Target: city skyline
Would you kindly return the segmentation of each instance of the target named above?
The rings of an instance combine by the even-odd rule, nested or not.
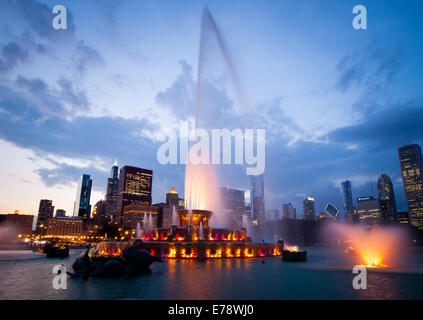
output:
[[[42,20],[50,27],[49,15],[54,1],[35,1],[27,11],[19,1],[11,8],[6,1],[0,4],[0,66],[2,81],[0,88],[0,146],[5,156],[0,163],[1,180],[0,211],[5,212],[16,210],[38,212],[39,199],[52,199],[56,207],[72,212],[78,177],[85,172],[93,178],[91,205],[103,198],[110,167],[116,156],[121,163],[153,170],[156,174],[153,183],[153,202],[162,202],[169,187],[174,185],[183,198],[184,166],[162,166],[157,163],[156,151],[165,128],[175,127],[180,119],[194,118],[199,19],[205,2],[181,2],[176,9],[171,2],[151,3],[140,1],[132,4],[112,2],[102,5],[77,1],[66,3],[70,14],[68,30],[63,34],[40,28]],[[340,183],[348,178],[352,183],[355,197],[371,194],[369,176],[375,180],[382,168],[392,178],[399,212],[407,209],[397,154],[398,147],[412,143],[423,144],[422,123],[421,79],[423,47],[416,39],[423,28],[419,13],[422,5],[416,2],[406,6],[394,1],[388,8],[380,1],[366,3],[369,13],[376,12],[367,30],[362,32],[351,29],[353,0],[341,3],[325,2],[265,3],[257,10],[252,3],[215,1],[209,5],[230,46],[237,67],[248,81],[242,85],[253,95],[248,97],[253,110],[268,133],[267,160],[265,173],[266,207],[276,209],[289,202],[299,209],[304,198],[310,196],[316,198],[316,212],[321,212],[327,202],[343,208]],[[242,167],[227,166],[220,171],[221,185],[248,190],[251,184]],[[228,126],[237,125],[236,101],[223,80],[214,97],[221,102],[223,115],[229,120]],[[304,11],[314,18],[304,24]],[[176,49],[169,54],[169,45]]]
[[[389,204],[394,208],[387,209],[394,212],[401,211],[396,209],[396,200],[395,193],[393,190],[393,185],[389,176],[382,170],[382,173],[376,182],[372,181],[372,177],[370,177],[369,182],[370,183],[368,193],[364,192],[358,196],[352,198],[352,208],[354,209],[356,204],[358,204],[357,199],[369,196],[380,200],[381,202],[386,201],[386,186],[383,192],[380,187],[381,179],[388,179],[385,183],[389,183],[388,192],[389,192],[388,201],[392,197],[393,204]],[[116,197],[115,201],[117,202],[117,186],[113,185],[119,182],[119,178],[117,161],[116,158],[111,169],[111,177],[106,178],[105,186],[105,190],[100,198],[93,203],[90,199],[90,195],[88,195],[88,203],[91,212],[90,217],[92,217],[91,209],[97,202],[102,201],[108,202],[114,197]],[[341,191],[340,195],[344,209],[341,210],[343,219],[346,219],[345,212],[345,183],[348,183],[347,188],[351,198],[352,188],[350,179],[341,183]],[[89,179],[89,193],[91,193],[91,184],[94,182],[90,179],[90,175],[83,173],[80,177],[77,192],[77,198],[81,191],[81,185],[84,178]],[[318,212],[324,212],[328,204],[324,199],[320,199],[320,202],[325,204],[322,208],[314,209],[317,218]],[[293,209],[304,208],[304,202],[311,198],[314,204],[316,199],[310,196],[305,199],[302,199],[301,205],[297,207],[295,205]],[[253,183],[258,177],[252,179],[252,184],[249,190],[240,189],[245,193],[252,192],[254,183]],[[139,169],[149,171],[148,169],[139,168],[125,165],[124,167],[128,167],[134,169]],[[6,212],[11,213],[18,211],[24,212],[24,210],[14,209]],[[230,188],[236,190],[233,186],[221,186],[220,189]],[[244,202],[245,206],[250,205],[246,197]],[[157,200],[159,201],[150,200],[150,203],[159,203],[163,201]],[[65,216],[77,216],[72,210],[73,214],[65,214]],[[32,214],[37,218],[38,214],[35,212],[26,212]],[[297,216],[297,218],[305,218],[304,214]],[[405,147],[409,147],[409,145],[398,148],[398,150]],[[75,210],[76,201],[74,203],[73,209]],[[405,210],[408,209],[407,204],[405,204]],[[174,185],[169,186],[174,190]],[[40,200],[43,201],[54,201],[54,200]],[[34,226],[37,221],[35,218],[34,222]],[[264,186],[264,181],[261,181],[262,185]],[[376,192],[374,191],[373,187],[376,187]],[[59,209],[57,210],[66,211],[63,209]],[[183,188],[180,193],[183,194]],[[264,195],[266,199],[266,194],[264,191]],[[164,193],[163,197],[167,197]],[[292,201],[288,201],[290,205]],[[279,210],[273,208],[271,210]]]

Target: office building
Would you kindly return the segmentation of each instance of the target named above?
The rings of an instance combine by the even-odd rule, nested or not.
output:
[[[382,171],[382,173],[377,182],[378,194],[379,199],[381,207],[381,223],[391,223],[397,220],[397,212],[395,199],[393,185],[391,180],[389,176]]]
[[[365,196],[363,197],[359,197],[357,200],[358,213],[360,224],[371,225],[379,224],[381,221],[381,212],[380,203],[379,199],[375,199],[371,196]]]
[[[40,201],[37,219],[36,228],[37,232],[42,233],[45,231],[48,219],[53,217],[54,211],[54,206],[52,205],[53,201],[51,200],[45,199],[40,200]]]
[[[153,171],[145,169],[129,166],[125,166],[120,169],[116,216],[116,220],[118,224],[122,224],[122,216],[124,207],[130,204],[151,205],[152,198],[151,197],[152,185]]]
[[[282,219],[296,219],[296,207],[295,209],[291,202],[287,203],[289,204],[283,204],[282,209]]]
[[[315,208],[315,202],[314,198],[310,197],[309,197],[303,200],[303,218],[307,220],[314,220],[316,219]]]
[[[354,213],[354,209],[352,193],[351,183],[349,180],[345,180],[347,181],[342,182],[342,189],[344,209],[344,214],[347,218],[347,215],[351,215]]]
[[[399,158],[406,197],[409,215],[410,224],[420,229],[423,229],[423,163],[422,154],[420,146],[416,144],[404,146],[398,149]]]
[[[66,211],[63,209],[57,209],[56,212],[55,217],[61,217],[66,216]]]
[[[32,233],[33,233],[32,228],[33,227],[34,215],[30,214],[25,214],[19,213],[19,211],[15,209],[15,213],[10,214],[6,214],[0,215],[0,228],[2,228],[2,232],[0,232],[0,242],[13,242],[27,238],[31,237]]]
[[[113,166],[111,169],[111,177],[107,181],[107,189],[105,199],[105,205],[104,207],[105,211],[104,215],[108,217],[109,220],[114,220],[116,217],[118,194],[119,187],[118,168],[117,160],[116,159]]]
[[[92,182],[90,175],[83,174],[79,180],[76,198],[74,205],[74,210],[73,215],[74,217],[89,218],[91,217],[91,211],[90,198],[91,194]]]
[[[221,187],[220,192],[221,208],[225,216],[225,222],[228,228],[242,228],[242,217],[245,213],[245,191],[232,188],[225,187]]]

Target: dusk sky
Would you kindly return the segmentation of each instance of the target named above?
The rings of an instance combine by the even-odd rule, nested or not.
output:
[[[78,180],[82,173],[90,174],[93,179],[92,206],[104,196],[111,167],[116,157],[120,166],[131,165],[153,170],[153,203],[164,201],[166,193],[173,185],[183,198],[184,165],[160,165],[156,157],[157,149],[163,142],[165,129],[179,127],[179,120],[194,120],[201,17],[204,7],[209,8],[225,40],[257,127],[266,129],[266,169],[264,175],[267,208],[281,210],[282,204],[291,201],[297,209],[297,214],[302,215],[302,200],[309,195],[316,199],[316,212],[321,212],[328,201],[343,209],[340,183],[348,177],[352,181],[353,197],[376,194],[376,181],[382,170],[392,178],[399,210],[407,210],[397,152],[399,146],[414,143],[423,145],[423,18],[423,1],[351,1],[275,0],[188,1],[54,0],[48,1],[0,0],[0,214],[16,209],[37,213],[40,199],[52,199],[54,207],[64,209],[71,216]],[[235,127],[244,106],[231,92],[229,81],[216,81],[213,99],[221,109],[217,110],[228,127]],[[248,190],[251,181],[243,168],[229,166],[219,171],[220,185]],[[52,7],[59,4],[68,8],[68,30],[52,29]],[[354,30],[352,9],[357,3],[367,7],[367,30]]]

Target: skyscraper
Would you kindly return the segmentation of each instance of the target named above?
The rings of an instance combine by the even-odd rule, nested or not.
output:
[[[307,198],[303,200],[304,219],[309,220],[314,220],[316,219],[315,210],[315,202],[314,198],[310,197]]]
[[[245,191],[232,188],[224,187],[220,187],[220,193],[221,207],[223,212],[225,216],[225,222],[229,228],[242,228],[242,217],[245,213]]]
[[[359,220],[361,224],[372,225],[377,224],[381,222],[381,216],[380,203],[379,199],[375,199],[371,196],[365,196],[357,198],[357,204],[358,210]]]
[[[265,211],[264,188],[264,182],[263,175],[251,175],[251,213],[252,219],[256,221],[259,224],[265,221]]]
[[[118,171],[118,167],[117,160],[115,160],[115,161],[112,168],[111,169],[111,176],[107,181],[107,189],[105,199],[105,211],[104,215],[113,220],[116,216],[117,206],[118,191],[119,185]]]
[[[76,197],[76,202],[75,200],[74,207],[73,216],[75,217],[90,218],[91,211],[90,198],[91,194],[92,182],[90,175],[83,174],[80,179],[78,186]]]
[[[122,223],[121,218],[123,210],[126,205],[132,204],[151,205],[152,198],[151,197],[153,171],[145,169],[129,166],[125,166],[120,169],[118,189],[116,219],[119,225]]]
[[[283,204],[282,211],[282,219],[296,219],[296,208],[294,208],[290,201],[288,204]]]
[[[382,171],[382,173],[377,182],[378,194],[381,207],[381,223],[388,223],[396,220],[397,212],[395,199],[393,185],[391,180],[389,176]]]
[[[53,217],[54,210],[54,206],[52,204],[52,200],[44,199],[40,200],[40,201],[37,219],[36,228],[37,232],[41,232],[46,229],[48,219]]]
[[[344,212],[345,218],[346,216],[354,214],[354,210],[352,194],[351,182],[349,180],[345,180],[347,181],[342,182],[342,189],[344,205]]]
[[[66,216],[66,211],[63,209],[57,209],[56,211],[56,215],[54,216],[58,217],[62,217]]]
[[[423,165],[422,154],[420,146],[415,144],[404,146],[399,148],[398,151],[404,186],[407,202],[409,214],[409,220],[412,225],[420,229],[423,229]]]

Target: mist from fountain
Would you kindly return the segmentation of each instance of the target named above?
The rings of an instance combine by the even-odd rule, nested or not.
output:
[[[398,228],[386,226],[377,226],[370,229],[361,225],[347,225],[343,223],[336,223],[328,226],[325,232],[343,240],[351,241],[352,247],[360,258],[362,263],[369,267],[378,267],[387,265],[398,262],[398,258],[400,251],[398,247],[405,243],[406,238],[402,230]]]
[[[243,215],[242,218],[242,228],[243,228],[247,229],[248,227],[248,217],[245,215]]]

